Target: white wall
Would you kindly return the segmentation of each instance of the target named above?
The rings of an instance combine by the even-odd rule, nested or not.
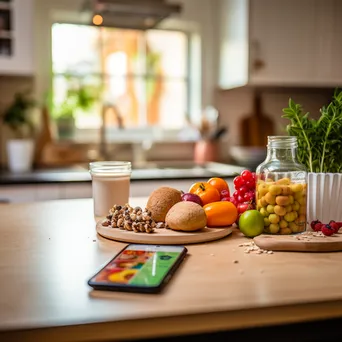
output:
[[[201,58],[200,63],[202,75],[196,83],[201,93],[202,101],[202,107],[213,103],[214,89],[216,85],[217,75],[218,70],[217,55],[218,48],[217,43],[217,26],[216,13],[218,0],[170,0],[170,3],[180,3],[183,7],[182,13],[173,19],[167,19],[162,23],[162,27],[183,29],[189,32],[199,35],[201,39]],[[78,21],[82,20],[79,10],[84,0],[35,0],[35,35],[36,55],[35,62],[37,95],[41,97],[49,90],[51,79],[51,25],[56,21]]]

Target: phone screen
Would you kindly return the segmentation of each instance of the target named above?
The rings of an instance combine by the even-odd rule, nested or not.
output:
[[[162,246],[140,245],[129,245],[115,257],[100,271],[88,282],[90,286],[106,289],[106,287],[118,287],[123,289],[132,287],[143,288],[158,288],[163,282],[166,277],[180,262],[184,257],[187,251],[185,247],[179,246]]]

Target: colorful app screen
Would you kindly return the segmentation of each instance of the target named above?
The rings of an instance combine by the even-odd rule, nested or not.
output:
[[[140,286],[158,286],[162,281],[167,273],[177,260],[181,252],[179,251],[162,251],[136,250],[132,250],[126,249],[114,259],[102,270],[94,277],[93,281],[101,283],[109,284],[113,283]]]

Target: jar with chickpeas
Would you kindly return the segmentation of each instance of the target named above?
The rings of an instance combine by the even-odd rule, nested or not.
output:
[[[289,136],[268,136],[267,156],[265,161],[256,168],[256,198],[257,210],[264,216],[264,232],[270,234],[279,234],[286,235],[300,233],[306,231],[306,207],[307,185],[307,172],[305,166],[298,162],[297,157],[297,150],[298,146],[297,137]]]

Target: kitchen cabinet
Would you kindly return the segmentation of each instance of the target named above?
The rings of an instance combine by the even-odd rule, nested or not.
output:
[[[0,27],[0,74],[13,75],[33,75],[33,0],[16,0],[4,1],[0,0],[0,20],[2,23],[2,30]]]
[[[329,86],[334,87],[342,83],[342,69],[339,59],[342,48],[340,42],[342,30],[342,24],[340,20],[342,13],[342,3],[338,0],[288,0],[284,1],[264,0],[221,0],[219,13],[220,19],[220,32],[219,36],[220,54],[220,70],[219,84],[221,88],[232,88],[245,85],[290,86]]]

